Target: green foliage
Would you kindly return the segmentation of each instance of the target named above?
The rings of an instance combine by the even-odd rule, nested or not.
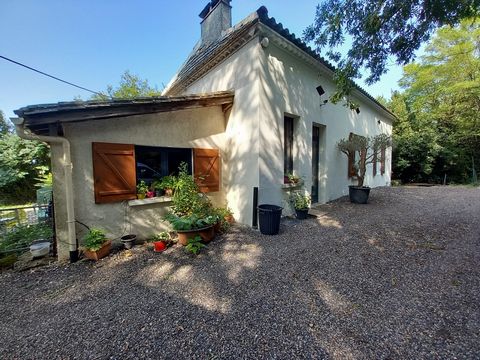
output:
[[[299,176],[295,175],[292,173],[288,173],[284,175],[288,180],[288,183],[292,184],[296,184],[296,183],[300,182],[301,178]]]
[[[155,189],[162,190],[172,189],[172,190],[176,189],[177,185],[177,177],[173,175],[168,175],[163,177],[160,181],[155,182]]]
[[[5,117],[3,112],[1,110],[0,113],[0,134],[5,134],[9,133],[13,131],[13,128],[11,122],[7,119]]]
[[[394,93],[389,105],[399,119],[395,124],[393,134],[396,146],[393,153],[393,175],[405,182],[442,182],[445,174],[448,180],[456,182],[468,182],[475,179],[476,171],[480,166],[480,121],[478,115],[480,111],[480,58],[479,54],[480,44],[480,21],[465,20],[456,28],[445,27],[438,30],[420,61],[406,66],[401,83],[404,93]]]
[[[185,250],[193,254],[193,255],[197,255],[200,251],[201,249],[207,247],[201,242],[202,240],[202,238],[198,235],[191,239],[189,239],[188,243],[185,247]]]
[[[196,214],[201,217],[208,216],[212,207],[211,203],[206,195],[200,192],[199,188],[194,179],[188,172],[187,163],[181,163],[179,167],[179,173],[176,182],[175,192],[172,199],[173,203],[172,209],[175,214],[179,216],[189,216],[193,214]]]
[[[14,134],[6,132],[0,135],[0,202],[5,203],[22,203],[31,201],[35,199],[35,185],[39,176],[44,173],[50,164],[49,153],[49,148],[47,144],[41,142],[24,140]]]
[[[113,87],[112,85],[108,85],[106,92],[102,93],[102,95],[94,95],[91,99],[101,100],[105,100],[111,98],[129,99],[141,97],[146,97],[161,96],[161,92],[155,87],[150,86],[148,80],[141,79],[139,76],[132,74],[127,70],[122,74],[120,82],[117,87]]]
[[[289,199],[293,207],[297,210],[305,210],[309,208],[311,204],[311,197],[303,191],[295,191],[290,194],[290,195]]]
[[[137,194],[143,194],[145,195],[148,191],[148,187],[144,181],[142,179],[139,184],[137,186]]]
[[[208,215],[206,216],[194,213],[189,215],[185,215],[179,216],[171,212],[169,212],[162,218],[170,223],[175,231],[185,231],[199,229],[207,227],[216,223],[217,221],[216,217],[212,215]]]
[[[361,187],[364,185],[364,180],[366,172],[366,166],[371,163],[375,162],[379,162],[381,158],[379,153],[381,149],[392,146],[392,141],[391,137],[385,134],[380,134],[373,137],[367,137],[355,135],[350,138],[341,139],[337,144],[338,149],[348,157],[352,155],[356,159],[356,163],[354,165],[357,172],[356,176],[358,181],[358,186]]]
[[[96,228],[91,228],[87,234],[85,235],[83,239],[84,243],[84,248],[91,251],[96,251],[100,249],[107,240],[105,232],[103,230]]]
[[[161,232],[152,236],[150,239],[150,241],[166,241],[170,240],[170,235],[168,232],[164,231],[162,232]]]
[[[328,58],[338,64],[339,69],[336,73],[337,92],[330,99],[334,102],[340,101],[350,94],[353,87],[351,79],[360,78],[363,67],[370,73],[366,80],[368,84],[376,83],[387,70],[388,61],[393,57],[398,64],[406,64],[414,57],[414,53],[424,43],[428,41],[434,30],[444,25],[454,26],[459,24],[461,20],[479,15],[480,0],[433,0],[429,1],[419,0],[387,0],[383,1],[371,0],[324,0],[317,8],[314,23],[305,30],[304,35],[306,41],[312,41],[319,52],[325,48],[329,49],[326,54]],[[352,42],[346,56],[342,56],[338,50],[351,37]]]
[[[22,248],[30,246],[34,240],[44,239],[47,240],[51,239],[53,236],[53,232],[52,228],[49,224],[43,223],[28,225],[20,225],[16,226],[0,237],[0,250],[8,250]]]

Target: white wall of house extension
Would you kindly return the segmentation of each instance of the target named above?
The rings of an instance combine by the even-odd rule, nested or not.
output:
[[[126,202],[95,204],[94,195],[92,152],[92,142],[103,142],[165,147],[202,148],[218,148],[222,153],[226,151],[225,131],[226,121],[221,106],[216,106],[161,113],[64,124],[64,134],[71,144],[71,152],[73,167],[73,178],[75,219],[90,226],[99,227],[106,230],[111,239],[117,238],[125,232],[137,234],[140,239],[144,239],[167,228],[167,224],[161,221],[161,217],[167,210],[170,203],[156,203],[147,205],[131,206]],[[60,189],[63,182],[63,172],[59,171],[61,160],[61,150],[52,147],[52,157],[54,180],[55,203],[57,216],[63,216],[64,192]],[[59,260],[67,260],[69,255],[66,237],[65,221],[61,221],[56,217]],[[218,207],[225,203],[223,186],[221,183],[221,191],[208,194]],[[77,238],[81,239],[85,232],[85,228],[77,224]]]
[[[337,149],[336,144],[341,138],[348,137],[350,132],[371,137],[381,133],[392,134],[392,123],[385,113],[370,101],[359,96],[355,100],[360,106],[360,115],[340,104],[328,104],[320,106],[334,90],[334,84],[330,75],[293,54],[270,41],[270,45],[263,50],[260,101],[260,168],[259,197],[260,203],[272,203],[286,207],[284,214],[292,212],[285,200],[287,196],[286,190],[282,189],[284,166],[283,140],[284,115],[294,116],[294,172],[305,180],[305,189],[310,192],[312,184],[312,124],[322,125],[319,184],[319,202],[323,203],[348,194],[348,185],[355,184],[347,175],[348,160],[346,156]],[[391,170],[391,149],[388,149],[386,159],[386,173],[380,176],[380,163],[377,164],[377,175],[373,177],[373,170],[371,164],[367,169],[365,184],[373,187],[389,185]],[[326,92],[321,98],[316,89],[320,84]]]
[[[253,188],[259,186],[259,118],[260,64],[261,48],[258,42],[258,38],[254,38],[236,52],[193,83],[186,89],[185,93],[200,93],[233,89],[235,93],[234,104],[229,117],[226,129],[226,149],[222,154],[225,191],[228,205],[233,211],[236,220],[241,224],[252,225],[253,194]]]

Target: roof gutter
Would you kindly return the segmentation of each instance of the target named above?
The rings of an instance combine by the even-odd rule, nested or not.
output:
[[[21,138],[28,140],[35,140],[50,143],[61,144],[63,149],[63,157],[62,164],[64,172],[64,179],[66,199],[67,220],[66,220],[68,232],[68,240],[70,256],[70,262],[76,262],[78,259],[78,247],[76,237],[75,227],[74,204],[71,155],[70,150],[70,143],[66,138],[58,136],[43,136],[25,132],[24,118],[18,117],[20,118],[11,118],[11,120],[15,125],[17,135]]]

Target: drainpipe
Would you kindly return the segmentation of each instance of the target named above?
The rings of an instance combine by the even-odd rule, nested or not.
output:
[[[70,151],[70,143],[66,138],[58,136],[42,136],[25,132],[24,119],[22,118],[11,118],[11,120],[15,125],[17,135],[21,138],[28,140],[35,140],[50,143],[62,144],[63,152],[63,163],[62,165],[64,170],[66,202],[67,218],[68,240],[70,256],[70,262],[74,262],[78,260],[78,248],[76,238],[74,209],[72,171],[72,165]]]

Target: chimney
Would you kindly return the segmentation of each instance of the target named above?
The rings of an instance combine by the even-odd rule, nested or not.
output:
[[[202,19],[201,24],[201,41],[202,45],[210,43],[220,38],[223,31],[229,29],[232,25],[231,7],[230,4],[231,0],[211,0],[199,15]]]

